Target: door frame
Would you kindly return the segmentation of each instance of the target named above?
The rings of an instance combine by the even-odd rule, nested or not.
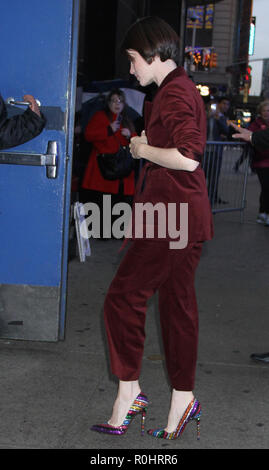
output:
[[[61,285],[60,307],[59,316],[59,340],[65,340],[65,324],[66,316],[67,294],[68,268],[69,229],[70,227],[70,205],[72,178],[72,170],[74,130],[76,103],[77,70],[77,64],[79,37],[80,2],[80,0],[73,0],[72,34],[72,45],[69,78],[69,102],[66,129],[67,136],[66,141],[66,155],[67,165],[65,187],[64,220],[64,224],[62,248],[62,262]]]

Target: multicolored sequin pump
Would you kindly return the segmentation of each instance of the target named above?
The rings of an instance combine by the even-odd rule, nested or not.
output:
[[[174,432],[168,432],[163,429],[152,429],[148,430],[148,434],[149,434],[157,438],[169,439],[171,440],[176,439],[181,436],[187,424],[191,420],[195,420],[197,424],[197,439],[200,440],[200,425],[201,407],[199,402],[195,399],[193,399],[188,406],[179,422],[177,427]]]
[[[103,433],[116,435],[120,435],[125,434],[130,424],[133,419],[137,414],[142,413],[141,431],[141,435],[143,436],[145,427],[145,421],[148,404],[148,398],[143,393],[137,394],[137,396],[129,410],[122,424],[118,427],[113,426],[107,423],[103,424],[98,424],[91,427],[91,430]]]

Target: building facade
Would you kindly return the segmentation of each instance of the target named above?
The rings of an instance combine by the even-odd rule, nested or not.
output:
[[[269,56],[268,45],[266,39],[268,36],[268,22],[269,4],[268,0],[253,0],[252,17],[253,29],[252,46],[249,57],[249,64],[251,67],[251,75],[252,77],[250,89],[250,98],[256,97],[269,99]]]
[[[191,74],[196,84],[207,85],[218,94],[227,94],[238,95],[242,94],[243,85],[242,81],[247,65],[248,59],[249,34],[251,11],[251,0],[222,0],[214,4],[208,4],[212,10],[212,22],[211,35],[207,35],[210,44],[199,44],[199,29],[196,33],[195,44],[191,43],[191,35],[186,34],[186,42],[185,46],[187,51],[190,47],[201,51],[200,57],[205,52],[210,51],[213,56],[213,60],[209,66],[204,68],[202,67],[190,65],[189,60],[185,61],[185,66]],[[187,16],[193,12],[194,8],[188,10]],[[186,29],[188,32],[188,19],[187,17]]]
[[[196,84],[206,85],[217,90],[218,94],[230,93],[234,95],[242,93],[242,78],[248,62],[248,46],[252,0],[164,0],[109,0],[81,0],[81,35],[78,74],[82,81],[122,79],[127,80],[129,76],[128,64],[125,57],[120,54],[120,45],[125,34],[130,25],[140,17],[150,15],[160,16],[168,22],[178,33],[181,39],[181,62],[186,68]],[[195,63],[191,63],[186,56],[189,50],[193,50]],[[198,14],[198,20],[193,21],[190,17],[191,10]],[[199,51],[205,51],[201,59],[206,67],[199,65]]]

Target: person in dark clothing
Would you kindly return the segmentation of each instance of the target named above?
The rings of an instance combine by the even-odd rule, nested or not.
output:
[[[230,105],[230,100],[225,97],[220,97],[214,112],[211,108],[208,112],[207,119],[207,140],[212,141],[221,141],[226,140],[229,133],[229,126],[227,120],[226,113],[228,112]]]
[[[269,147],[269,129],[265,129],[267,130],[264,130],[253,132],[251,139],[251,142],[254,147],[260,147],[265,148]]]
[[[244,128],[240,128],[234,124],[231,124],[237,132],[232,137],[236,139],[241,139],[251,144],[256,149],[265,150],[269,148],[269,128],[253,132],[249,130]],[[264,353],[254,353],[250,355],[250,358],[256,361],[269,364],[269,351]]]
[[[7,110],[2,96],[0,94],[0,150],[20,145],[32,139],[41,133],[45,124],[45,120],[39,109],[38,105],[35,99],[32,95],[26,95],[22,98],[25,102],[29,102],[30,104],[26,111],[22,114],[16,115],[9,118],[7,116]]]
[[[252,144],[254,148],[259,148],[266,149],[269,145],[269,129],[262,130],[253,132],[245,128],[240,128],[234,124],[232,123],[231,122],[232,127],[238,132],[232,135],[232,137],[236,139],[240,139],[244,140],[244,141]]]
[[[213,154],[211,150],[206,152],[205,159],[203,167],[206,175],[209,198],[212,206],[217,203],[225,204],[227,202],[221,199],[218,194],[219,179],[221,170],[223,153],[223,145],[219,145],[215,144]],[[219,100],[215,111],[212,111],[211,107],[207,114],[207,141],[220,142],[227,140],[229,133],[229,125],[226,114],[228,112],[230,105],[230,100],[226,97],[222,96]]]
[[[261,224],[263,224],[268,227],[269,225],[269,146],[265,149],[255,148],[253,146],[251,156],[251,167],[254,172],[256,172],[258,178],[261,186],[261,190],[259,198],[259,212],[256,221]],[[251,123],[248,129],[253,132],[261,130],[269,129],[269,100],[264,100],[258,105],[257,112],[257,116],[255,120]]]

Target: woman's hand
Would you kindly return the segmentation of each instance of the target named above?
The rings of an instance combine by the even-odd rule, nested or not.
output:
[[[145,131],[142,131],[141,136],[136,136],[132,138],[131,139],[130,147],[130,151],[134,159],[135,158],[136,159],[142,158],[144,157],[140,154],[141,150],[141,145],[146,144],[148,144],[148,141],[146,136]]]
[[[127,128],[123,128],[121,131],[121,133],[125,138],[130,139],[131,135],[131,133],[129,129]]]
[[[120,122],[116,120],[110,124],[111,127],[113,132],[115,133],[119,130],[120,126]]]

